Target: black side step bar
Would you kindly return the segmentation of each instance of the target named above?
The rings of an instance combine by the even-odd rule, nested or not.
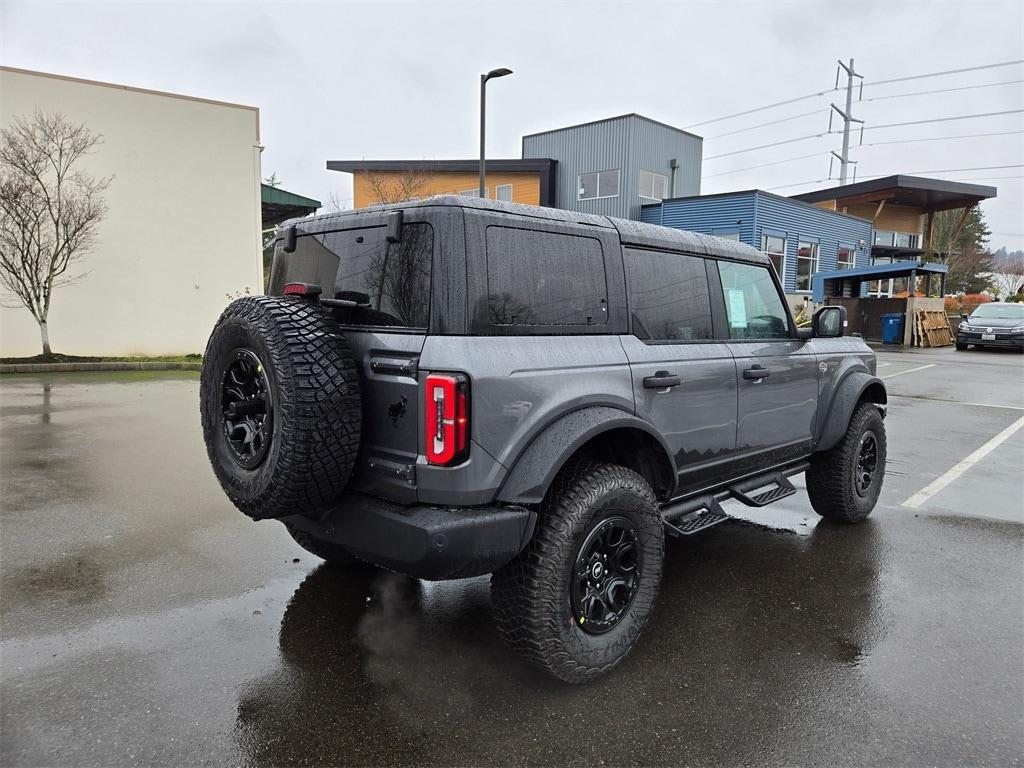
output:
[[[805,461],[800,463],[745,479],[717,491],[666,505],[662,510],[663,523],[668,533],[675,536],[689,536],[724,521],[729,517],[722,507],[720,501],[733,498],[750,507],[761,507],[796,493],[796,489],[787,477],[806,471],[810,465]],[[767,487],[767,489],[751,497],[750,493]]]

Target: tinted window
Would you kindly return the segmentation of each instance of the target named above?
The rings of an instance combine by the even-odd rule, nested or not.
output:
[[[489,320],[496,325],[603,325],[607,323],[607,289],[602,248],[599,241],[593,238],[492,226],[487,229],[486,246]]]
[[[768,267],[723,261],[719,261],[718,265],[727,313],[730,339],[755,339],[784,338],[790,336],[787,313]]]
[[[641,339],[656,341],[671,340],[686,341],[712,338],[710,298],[704,260],[698,257],[663,252],[626,249],[625,260],[628,296],[632,314],[633,331]]]
[[[324,246],[338,256],[338,265],[334,285],[335,296],[360,299],[364,293],[372,309],[354,312],[351,323],[379,326],[393,326],[411,328],[426,328],[429,320],[430,290],[433,244],[433,229],[427,223],[410,223],[403,226],[401,242],[387,243],[383,226],[329,233],[324,236]]]

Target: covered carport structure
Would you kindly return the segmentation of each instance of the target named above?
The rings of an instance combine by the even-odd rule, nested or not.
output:
[[[882,329],[881,316],[887,314],[900,313],[905,315],[903,344],[910,347],[915,341],[913,317],[917,310],[944,310],[945,282],[948,266],[944,264],[919,261],[899,261],[891,263],[817,273],[812,278],[813,302],[841,305],[847,308],[848,331],[870,339],[880,339]],[[918,286],[918,278],[924,278],[924,296],[916,296],[913,289],[908,291],[906,297],[883,298],[862,296],[862,283],[903,277],[908,278],[908,286]]]

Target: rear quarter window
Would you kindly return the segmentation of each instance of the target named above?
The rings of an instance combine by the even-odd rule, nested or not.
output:
[[[606,325],[608,321],[607,297],[608,291],[601,241],[590,237],[496,226],[489,226],[486,232],[487,293],[488,315],[491,324],[501,326],[584,326]]]

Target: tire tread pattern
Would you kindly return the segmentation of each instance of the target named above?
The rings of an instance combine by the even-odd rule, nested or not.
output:
[[[314,514],[334,501],[346,487],[355,467],[361,432],[361,399],[356,360],[340,328],[326,309],[306,300],[283,297],[253,296],[235,300],[225,309],[208,343],[200,387],[204,434],[211,463],[228,496],[242,512],[257,520],[295,514]],[[263,341],[270,358],[268,375],[274,377],[278,395],[275,402],[275,439],[280,441],[267,458],[275,460],[270,481],[260,493],[243,492],[234,476],[225,470],[215,456],[212,440],[220,439],[219,382],[210,380],[213,366],[207,364],[218,342],[218,331],[229,325],[240,325]]]
[[[493,574],[491,585],[492,608],[499,633],[507,645],[527,661],[568,682],[582,683],[602,675],[621,662],[629,650],[601,665],[585,664],[573,655],[562,640],[562,622],[570,618],[564,610],[564,589],[549,587],[560,584],[563,563],[574,560],[577,536],[594,505],[609,491],[624,490],[642,497],[649,505],[650,513],[657,516],[656,562],[644,567],[655,573],[655,586],[660,580],[664,543],[655,495],[647,482],[632,470],[617,465],[577,462],[563,469],[553,483],[541,505],[533,538],[519,558]],[[657,591],[656,586],[646,605],[638,604],[639,596],[633,601],[640,619],[638,631],[645,623]]]

